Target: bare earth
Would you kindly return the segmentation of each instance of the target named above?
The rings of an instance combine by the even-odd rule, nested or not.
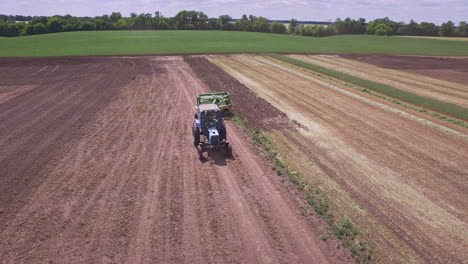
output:
[[[220,153],[211,153],[207,160],[200,162],[191,138],[191,125],[195,95],[209,89],[180,57],[83,58],[0,60],[0,87],[34,85],[38,86],[0,104],[0,165],[1,169],[0,204],[0,258],[3,263],[270,263],[351,263],[349,252],[337,248],[337,241],[319,241],[325,225],[315,216],[303,217],[297,199],[271,170],[266,160],[252,145],[243,131],[228,121],[228,136],[234,147],[234,158],[228,160]]]
[[[374,66],[370,64],[342,58],[336,55],[289,55],[290,57],[348,74],[387,85],[423,96],[450,103],[456,104],[463,107],[468,108],[468,84],[461,84],[454,82],[450,82],[439,79],[418,74],[410,73],[403,71],[383,68]]]
[[[468,257],[466,250],[468,246],[468,162],[468,142],[466,138],[451,134],[394,111],[387,106],[380,106],[368,102],[365,97],[353,95],[340,87],[334,87],[313,75],[265,57],[240,55],[224,56],[213,55],[208,57],[210,61],[226,71],[272,105],[300,124],[297,128],[270,129],[269,133],[286,155],[288,161],[314,184],[327,192],[334,203],[359,226],[365,236],[374,242],[375,248],[383,263],[463,263]]]
[[[341,55],[341,57],[358,61],[389,69],[394,69],[427,76],[453,82],[456,82],[467,85],[468,83],[468,57],[442,57],[420,56],[381,55]]]

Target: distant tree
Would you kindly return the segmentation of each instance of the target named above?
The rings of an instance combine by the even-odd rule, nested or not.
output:
[[[57,17],[53,17],[48,21],[47,26],[48,32],[53,33],[57,32],[61,32],[62,30],[62,23],[61,19]]]
[[[271,25],[271,32],[274,33],[278,34],[282,34],[286,33],[287,30],[285,25],[282,23],[277,22],[273,22]]]
[[[362,18],[360,18],[356,21],[354,29],[354,34],[364,34],[366,32],[366,28],[367,24],[366,23],[366,19]]]
[[[29,24],[43,23],[41,24],[46,25],[48,22],[49,18],[47,17],[41,16],[43,17],[36,17],[29,22]]]
[[[405,25],[403,25],[400,29],[400,33],[403,35],[411,35],[415,36],[418,35],[422,35],[421,28],[421,26],[413,20],[411,20],[409,24]]]
[[[267,19],[263,17],[256,17],[253,22],[253,31],[260,32],[271,32],[271,28],[269,23]]]
[[[4,36],[11,37],[19,36],[25,26],[25,24],[23,23],[6,23],[5,32],[4,31]]]
[[[16,16],[10,16],[12,22],[13,21],[28,21],[32,20],[32,17],[30,16],[18,15],[14,15]]]
[[[0,36],[6,36],[7,34],[8,25],[5,20],[1,19],[0,20]]]
[[[84,31],[91,31],[96,30],[96,24],[90,21],[83,21],[85,22],[80,22],[79,25],[79,29],[77,30]]]
[[[336,29],[336,33],[339,34],[364,34],[366,31],[366,23],[364,18],[360,18],[359,20],[355,20],[348,17],[344,21],[339,18],[336,19],[336,20],[333,24]]]
[[[208,29],[213,30],[217,30],[221,29],[221,23],[219,19],[215,18],[210,18],[208,21]]]
[[[110,18],[114,23],[120,20],[121,18],[122,20],[122,16],[120,12],[112,12],[110,16]]]
[[[337,18],[334,23],[334,24],[337,29],[338,34],[351,34],[349,33],[348,32],[348,27],[347,20],[351,18],[344,19],[346,20],[344,21],[339,18]]]
[[[143,13],[130,19],[130,26],[132,29],[141,30],[148,30],[153,28],[153,24],[152,15],[148,13],[147,14],[143,14]]]
[[[386,24],[378,24],[376,27],[375,31],[375,35],[382,35],[389,36],[393,35],[393,32],[391,27]]]
[[[167,22],[168,26],[169,24],[169,29],[172,30],[176,30],[177,28],[177,22],[175,18],[176,17],[170,17],[166,19],[163,21]]]
[[[158,29],[163,30],[167,30],[169,29],[169,25],[166,21],[162,21],[158,23]]]
[[[45,25],[41,23],[37,23],[33,25],[34,30],[35,34],[43,34],[47,33],[47,29]]]
[[[176,23],[177,29],[206,29],[207,25],[208,16],[202,12],[193,11],[189,11],[183,10],[176,14],[174,18]]]
[[[27,24],[23,30],[23,31],[21,35],[34,35],[35,33],[34,26],[30,24]]]
[[[218,18],[221,23],[222,27],[223,26],[227,24],[229,24],[232,19],[231,16],[227,15],[220,15],[222,16],[218,16],[220,17]]]
[[[208,29],[208,20],[209,20],[207,15],[202,12],[198,12],[197,17],[197,18],[194,25],[195,25],[196,29],[199,29],[204,30]]]
[[[118,29],[122,30],[126,30],[130,29],[129,20],[127,19],[121,18],[123,19],[119,19],[115,24],[115,27]]]
[[[131,12],[130,17],[132,18],[134,18],[138,15],[134,12]]]
[[[420,26],[421,35],[426,36],[437,36],[439,33],[439,29],[434,23],[422,22],[421,21]]]
[[[298,25],[298,23],[296,19],[291,19],[290,23],[289,24],[289,29],[290,33],[295,33],[296,31],[296,29]]]
[[[248,15],[243,15],[241,19],[240,19],[235,22],[235,26],[236,30],[243,31],[253,31],[253,22],[248,19],[247,16]]]
[[[459,26],[457,28],[457,35],[461,37],[468,37],[468,26],[467,22],[463,21],[464,22],[459,22]]]
[[[326,28],[327,36],[337,35],[335,34],[337,34],[336,29],[337,28],[333,25],[329,25],[324,28]]]
[[[332,25],[328,26],[316,25],[299,25],[297,29],[297,34],[299,35],[317,37],[323,37],[332,35],[336,34],[336,30],[334,26]]]
[[[7,15],[0,14],[0,21],[7,22],[9,18]]]
[[[107,15],[102,15],[104,16],[97,17],[87,20],[87,21],[92,23],[93,25],[94,23],[94,29],[92,30],[108,30],[113,29],[112,21],[111,21],[109,16]],[[66,31],[64,27],[63,31]]]
[[[453,22],[452,21],[448,21],[448,22],[442,24],[440,28],[440,36],[445,37],[450,37],[454,36],[455,28],[455,26]]]
[[[156,15],[153,17],[157,18],[161,18],[162,16],[161,12],[157,11],[153,13]]]
[[[238,30],[236,26],[236,24],[231,23],[227,23],[229,24],[226,24],[222,26],[222,30],[231,31]]]
[[[390,36],[398,33],[399,29],[399,24],[393,21],[392,21],[387,17],[386,17],[382,19],[377,19],[368,23],[367,28],[367,33],[373,35],[385,35]]]

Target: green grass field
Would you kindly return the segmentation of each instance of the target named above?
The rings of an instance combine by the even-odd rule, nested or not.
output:
[[[461,41],[445,41],[430,39],[356,35],[345,35],[321,38],[261,33],[217,31],[90,31],[86,32],[72,32],[8,38],[0,36],[0,57],[29,56],[66,56],[89,55],[112,55],[198,53],[321,53],[369,53],[460,56],[468,56],[468,45]]]

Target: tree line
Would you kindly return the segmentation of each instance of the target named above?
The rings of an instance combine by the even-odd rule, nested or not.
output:
[[[412,20],[407,24],[403,22],[395,22],[386,17],[387,18],[376,19],[367,23],[366,23],[365,19],[361,18],[357,20],[346,18],[345,20],[337,19],[333,24],[336,28],[336,34],[360,34],[381,35],[385,35],[389,36],[394,35],[423,36],[461,37],[468,37],[468,27],[467,22],[460,22],[457,27],[452,21],[450,21],[443,23],[439,26],[433,23],[425,22],[418,23]]]
[[[102,30],[216,30],[260,32],[282,34],[293,34],[307,36],[321,37],[339,34],[400,35],[431,36],[453,36],[468,37],[468,26],[466,22],[460,22],[457,27],[451,20],[439,26],[428,22],[417,23],[412,20],[409,24],[393,21],[388,18],[376,19],[367,23],[363,17],[356,20],[349,18],[343,20],[338,19],[332,24],[327,26],[321,25],[303,25],[293,18],[287,27],[284,23],[275,22],[271,23],[267,18],[250,15],[243,15],[241,19],[235,21],[228,15],[223,15],[216,18],[210,18],[201,11],[179,11],[174,17],[165,17],[159,12],[137,14],[133,13],[128,17],[123,17],[121,13],[115,12],[109,15],[94,17],[54,16],[50,17],[12,16],[0,15],[0,36],[10,37],[62,32]]]

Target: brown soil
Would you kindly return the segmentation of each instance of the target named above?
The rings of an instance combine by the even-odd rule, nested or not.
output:
[[[468,84],[468,57],[462,57],[458,58],[454,57],[435,57],[413,56],[389,55],[359,55],[356,54],[352,55],[341,55],[341,57],[355,60],[371,64],[376,66],[390,69],[403,70],[409,72],[421,74],[436,78]]]
[[[0,229],[0,259],[6,263],[98,263],[305,263],[311,260],[320,263],[351,263],[349,255],[345,250],[338,250],[336,241],[322,241],[318,239],[323,225],[317,217],[305,220],[295,198],[273,173],[264,158],[251,144],[243,131],[228,122],[228,136],[234,148],[234,158],[228,160],[219,152],[209,153],[207,160],[200,161],[191,140],[191,121],[196,94],[208,91],[207,85],[200,81],[181,57],[164,57],[130,58],[77,58],[61,63],[60,59],[4,64],[5,71],[11,69],[7,79],[0,79],[0,85],[39,84],[36,88],[0,104],[0,163],[2,170]],[[21,79],[14,72],[21,72]]]
[[[5,225],[6,215],[13,212],[24,202],[29,198],[29,194],[46,179],[47,175],[38,172],[60,148],[74,137],[78,135],[83,125],[94,116],[98,109],[110,101],[120,85],[128,83],[135,74],[131,69],[133,64],[126,60],[98,60],[82,58],[76,59],[71,63],[66,59],[55,60],[39,59],[18,60],[0,59],[0,86],[14,86],[19,90],[26,86],[38,86],[33,89],[17,95],[0,104],[0,168],[2,168],[2,183],[0,187],[0,209],[3,213],[0,219],[0,226]]]
[[[300,124],[303,128],[272,129],[270,134],[286,154],[287,159],[313,183],[331,194],[330,198],[349,216],[356,222],[362,231],[374,244],[382,262],[394,263],[399,262],[460,263],[468,257],[465,250],[468,244],[468,215],[466,211],[468,198],[467,166],[468,144],[465,139],[425,125],[388,110],[388,106],[378,107],[314,81],[316,77],[292,68],[286,68],[262,57],[236,55],[232,56],[209,56],[211,61],[229,73],[275,107]]]
[[[215,91],[223,91],[231,93],[231,99],[235,110],[255,127],[260,128],[264,128],[268,126],[283,126],[289,124],[285,114],[273,107],[263,99],[259,97],[253,92],[242,84],[239,81],[208,61],[205,57],[195,56],[185,56],[184,59],[194,70],[201,79],[205,81],[210,88]]]

